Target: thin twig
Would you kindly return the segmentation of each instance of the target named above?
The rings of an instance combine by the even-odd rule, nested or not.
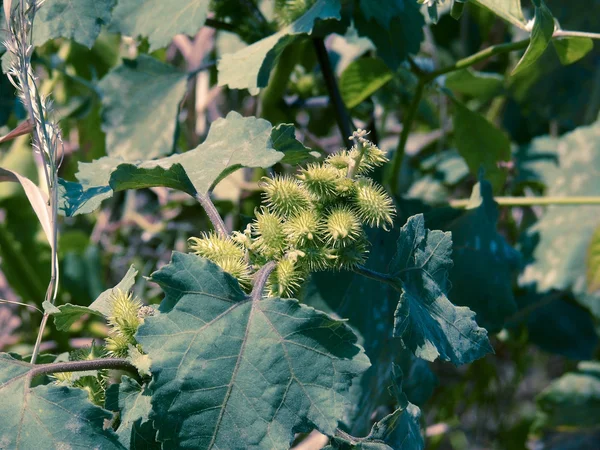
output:
[[[494,199],[500,206],[534,206],[557,205],[565,206],[574,205],[600,205],[600,197],[588,196],[576,196],[568,197],[495,197]],[[469,199],[459,199],[455,200],[450,200],[450,206],[457,208],[462,208],[467,207],[470,201]]]
[[[406,146],[412,125],[417,113],[424,91],[426,83],[425,78],[420,78],[405,120],[403,120],[402,129],[398,145],[393,157],[392,163],[387,176],[387,182],[390,187],[391,192],[394,194],[397,192],[399,175],[404,157]]]
[[[212,202],[208,193],[204,194],[197,193],[194,197],[201,205],[204,209],[216,232],[226,238],[229,234],[225,225],[221,217],[216,208]]]
[[[33,365],[29,375],[32,377],[39,375],[52,373],[71,372],[77,372],[93,370],[113,369],[118,370],[125,370],[137,375],[138,372],[135,366],[125,358],[102,358],[102,359],[79,361],[74,361],[37,365]]]
[[[314,47],[325,82],[330,97],[336,113],[336,119],[344,141],[350,137],[354,126],[342,99],[329,58],[324,42],[322,38],[313,38]]]
[[[253,301],[257,301],[262,298],[264,289],[267,281],[270,275],[276,267],[276,263],[274,261],[270,261],[261,268],[255,275],[254,287],[251,293],[251,297]]]
[[[43,311],[36,307],[36,306],[25,303],[10,300],[0,299],[0,303],[11,304],[13,304],[23,306],[34,309],[43,314]]]

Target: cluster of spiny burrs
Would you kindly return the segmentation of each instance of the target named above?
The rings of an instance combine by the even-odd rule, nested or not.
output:
[[[366,139],[366,131],[359,130],[351,137],[356,143],[351,149],[332,154],[321,163],[309,165],[294,175],[278,175],[272,178],[264,178],[261,184],[263,192],[263,204],[257,212],[254,222],[248,226],[244,232],[235,232],[230,236],[223,236],[213,232],[190,238],[190,251],[214,262],[225,271],[236,277],[245,290],[250,290],[253,274],[268,261],[276,261],[276,266],[267,283],[270,296],[291,296],[298,291],[309,273],[328,270],[352,269],[366,260],[369,244],[364,231],[365,226],[385,228],[393,223],[394,209],[393,201],[380,185],[367,176],[373,169],[388,161],[384,153],[375,145]]]

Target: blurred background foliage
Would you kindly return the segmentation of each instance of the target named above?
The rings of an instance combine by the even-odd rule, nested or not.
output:
[[[389,391],[391,360],[403,366],[407,398],[423,409],[428,449],[593,449],[600,443],[600,369],[598,343],[600,304],[598,276],[600,208],[596,206],[497,206],[492,196],[600,195],[600,45],[596,45],[578,61],[564,66],[551,44],[535,63],[511,77],[520,52],[501,53],[464,70],[445,73],[426,86],[418,104],[396,182],[397,224],[391,232],[373,232],[368,267],[384,272],[394,250],[395,234],[409,216],[424,211],[428,228],[452,231],[454,250],[450,300],[475,310],[478,324],[489,330],[496,352],[466,367],[416,360],[391,337],[395,291],[352,273],[317,274],[302,288],[302,301],[345,318],[361,335],[373,365],[356,392],[356,410],[345,426],[356,435],[368,432],[371,423],[394,409]],[[60,177],[73,182],[83,165],[107,155],[143,160],[191,150],[205,140],[211,123],[231,111],[265,118],[273,124],[293,123],[298,141],[323,156],[349,143],[339,130],[340,111],[329,85],[331,74],[339,85],[341,98],[355,125],[370,130],[370,137],[393,156],[420,82],[415,74],[443,68],[482,49],[523,39],[528,34],[479,4],[498,5],[495,1],[466,2],[459,21],[449,14],[459,1],[422,6],[411,0],[341,2],[341,20],[324,19],[305,25],[304,34],[286,40],[276,54],[268,53],[254,80],[248,81],[255,68],[234,55],[291,23],[294,30],[310,6],[332,7],[335,1],[195,1],[209,18],[200,30],[194,17],[184,19],[177,30],[157,26],[172,19],[130,10],[134,2],[105,0],[105,16],[95,18],[83,33],[69,29],[69,11],[64,12],[62,32],[46,25],[60,19],[40,15],[33,61],[44,90],[54,98],[55,113],[63,130],[64,154]],[[168,262],[172,250],[187,251],[186,239],[212,227],[201,208],[190,196],[163,187],[117,192],[91,214],[64,217],[60,226],[61,284],[58,303],[90,304],[103,290],[117,283],[133,263],[141,274],[135,292],[150,303],[160,301],[160,290],[142,278]],[[49,271],[50,250],[19,187],[0,183],[0,298],[41,307]],[[213,192],[214,201],[229,228],[243,230],[261,201],[257,181],[265,174],[294,171],[294,165],[278,164],[271,169],[242,169],[225,178]],[[34,340],[40,314],[35,309],[3,304],[0,308],[0,350],[29,352]],[[600,1],[547,0],[546,5],[565,30],[599,31]],[[68,335],[49,326],[43,351],[57,354],[105,335],[104,325],[87,318],[77,321]],[[36,180],[40,169],[26,136],[0,144],[0,165]],[[25,114],[6,75],[0,73],[0,137],[24,120]],[[324,42],[331,71],[323,70],[318,42]],[[449,201],[470,197],[469,210],[450,207]],[[523,3],[523,17],[533,18],[534,4]],[[171,15],[191,1],[174,0]],[[48,16],[61,0],[47,0]],[[487,180],[476,185],[480,165]],[[432,8],[437,8],[437,24],[432,21]]]

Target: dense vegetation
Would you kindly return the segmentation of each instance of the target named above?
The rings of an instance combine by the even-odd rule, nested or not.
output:
[[[321,449],[596,449],[600,438],[600,53],[598,49],[600,6],[596,1],[441,0],[4,0],[0,9],[0,182],[0,238],[0,449]]]

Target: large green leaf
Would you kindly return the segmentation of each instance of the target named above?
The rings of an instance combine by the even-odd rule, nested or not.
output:
[[[524,54],[512,72],[512,76],[516,74],[530,66],[543,54],[552,39],[555,25],[553,15],[542,0],[537,0],[535,8],[535,16],[529,44]]]
[[[150,45],[150,51],[167,46],[173,37],[177,34],[195,35],[204,24],[208,11],[210,0],[119,0],[118,4],[113,13],[113,20],[110,26],[110,30],[134,37],[141,36],[147,37]]]
[[[149,159],[171,153],[174,146],[174,138],[179,104],[185,92],[187,84],[187,76],[170,65],[164,64],[147,55],[142,55],[136,60],[127,60],[121,65],[110,71],[101,81],[99,85],[103,95],[102,100],[103,130],[106,134],[107,152],[109,156],[130,160]]]
[[[394,335],[400,337],[405,345],[417,356],[428,361],[433,361],[439,357],[457,365],[471,362],[493,351],[485,329],[479,327],[474,319],[475,313],[468,308],[455,306],[446,298],[449,287],[448,272],[452,265],[451,255],[452,249],[451,233],[425,229],[423,214],[419,214],[410,218],[401,231],[397,244],[397,252],[390,266],[390,271],[401,283],[401,295],[395,315]]]
[[[247,89],[253,94],[258,94],[258,88],[265,87],[268,82],[271,69],[285,48],[301,35],[310,35],[317,20],[340,19],[340,0],[318,0],[307,12],[294,22],[276,33],[253,44],[233,54],[225,54],[218,63],[219,85],[225,85],[235,89]]]
[[[89,48],[92,47],[101,30],[101,26],[109,23],[111,18],[111,12],[117,0],[45,0],[42,6],[36,14],[33,30],[33,41],[35,45],[41,45],[51,39],[62,37],[71,39]]]
[[[110,316],[111,312],[110,299],[114,292],[118,290],[125,292],[130,291],[134,284],[137,271],[132,265],[122,280],[113,288],[108,289],[101,293],[99,297],[88,307],[79,305],[74,305],[69,303],[48,309],[54,317],[54,323],[58,330],[64,331],[68,331],[74,322],[79,319],[82,315],[89,314],[104,317]]]
[[[7,449],[23,450],[52,448],[56,449],[81,448],[124,449],[114,432],[103,428],[105,419],[111,419],[111,413],[89,402],[87,393],[83,390],[53,385],[42,385],[31,388],[31,372],[34,367],[30,364],[13,358],[7,354],[0,354],[0,429],[0,448]]]
[[[362,349],[355,344],[356,338],[347,325],[292,299],[266,298],[254,301],[243,293],[235,279],[207,260],[188,254],[174,253],[171,263],[152,275],[152,280],[160,285],[166,295],[160,306],[161,315],[147,318],[135,336],[151,358],[153,380],[150,384],[153,411],[150,416],[159,432],[158,437],[166,448],[215,449],[262,448],[287,449],[295,433],[316,428],[329,435],[333,433],[347,406],[346,396],[354,378],[367,369],[369,362]]]
[[[520,263],[520,256],[497,231],[497,225],[499,214],[497,204],[494,200],[490,183],[482,179],[475,187],[466,210],[461,211],[450,208],[433,210],[425,215],[428,228],[451,231],[453,248],[453,265],[450,270],[450,279],[452,287],[449,293],[449,299],[454,304],[468,307],[477,314],[477,323],[491,332],[498,332],[504,325],[505,320],[516,312],[516,305],[512,289],[512,281]]]
[[[399,366],[394,366],[393,371],[395,376],[394,382],[390,389],[396,398],[399,407],[393,412],[374,424],[369,435],[364,438],[356,438],[352,436],[337,436],[331,439],[331,445],[326,449],[345,450],[421,450],[425,447],[420,428],[420,420],[421,412],[419,408],[409,402],[406,396],[402,391],[402,381],[403,375]]]
[[[403,12],[390,17],[389,28],[383,28],[377,20],[373,19],[369,20],[363,12],[355,11],[354,22],[359,35],[370,39],[377,49],[377,55],[394,71],[398,70],[409,54],[418,53],[421,43],[424,39],[423,28],[425,20],[416,1],[404,2]],[[378,2],[382,5],[389,2]],[[371,0],[372,4],[377,0]]]
[[[511,154],[510,141],[506,134],[491,123],[483,116],[471,110],[463,104],[453,98],[454,108],[453,120],[454,130],[454,142],[460,154],[465,160],[472,174],[476,176],[483,167],[486,177],[491,183],[495,191],[499,191],[502,187],[506,178],[506,171],[498,167],[498,162],[510,160]]]
[[[600,363],[593,361],[579,363],[577,372],[568,373],[556,380],[541,393],[536,399],[538,409],[534,426],[534,430],[539,433],[564,430],[575,434],[576,431],[582,432],[599,431],[600,425]]]
[[[369,97],[393,78],[393,74],[381,59],[368,57],[370,58],[361,58],[353,62],[345,69],[340,78],[340,92],[345,103],[348,108],[353,108]]]
[[[526,24],[526,22],[521,7],[521,0],[469,0],[472,2],[488,9],[517,27],[524,29]]]
[[[111,385],[107,390],[106,399],[106,408],[112,411],[118,411],[120,422],[117,432],[119,439],[123,446],[131,450],[146,450],[161,449],[161,445],[155,440],[156,431],[152,426],[149,416],[151,409],[151,398],[149,392],[135,380],[126,376],[123,376],[120,383]]]
[[[595,315],[600,317],[600,297],[588,291],[586,280],[586,264],[587,254],[595,229],[600,225],[600,205],[576,205],[572,206],[554,205],[546,208],[540,220],[529,229],[524,239],[525,248],[531,259],[520,280],[522,284],[536,283],[540,292],[552,290],[571,290],[580,302],[590,308]],[[519,154],[521,173],[547,186],[545,193],[548,196],[600,196],[600,184],[597,179],[600,174],[600,121],[590,126],[582,127],[559,138],[543,137],[537,138]]]
[[[184,153],[154,160],[131,162],[115,157],[105,157],[90,163],[79,163],[80,170],[77,175],[79,183],[62,182],[61,209],[67,216],[90,212],[97,208],[102,200],[111,197],[113,192],[158,186],[163,186],[181,190],[191,195],[207,193],[214,183],[226,175],[241,167],[269,167],[283,159],[284,153],[277,151],[274,147],[273,139],[286,150],[295,149],[296,153],[300,149],[293,142],[288,130],[281,128],[273,129],[268,121],[251,117],[245,118],[232,110],[225,119],[219,119],[213,123],[205,141],[194,149]]]

